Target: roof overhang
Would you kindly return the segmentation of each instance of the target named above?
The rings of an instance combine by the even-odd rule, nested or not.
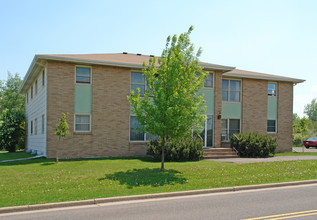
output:
[[[263,80],[274,81],[278,81],[291,82],[295,84],[304,82],[306,80],[300,79],[286,77],[274,76],[267,76],[263,74],[264,75],[258,76],[246,74],[241,73],[227,72],[228,73],[224,73],[223,76],[231,77],[244,78],[258,79]]]
[[[128,68],[135,69],[140,69],[144,68],[142,64],[137,64],[118,62],[113,62],[96,60],[86,59],[75,58],[55,56],[49,55],[35,55],[35,56],[25,76],[22,84],[20,88],[19,92],[23,94],[27,92],[28,88],[29,88],[36,77],[43,68],[45,65],[47,60],[66,62],[78,63],[79,64],[98,65],[111,66]],[[199,64],[206,70],[219,70],[223,72],[227,72],[232,70],[236,68],[234,67],[224,66],[215,64],[203,63]]]

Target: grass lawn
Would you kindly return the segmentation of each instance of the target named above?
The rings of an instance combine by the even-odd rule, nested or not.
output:
[[[24,158],[33,157],[36,155],[32,155],[32,154],[21,151],[20,151],[13,153],[8,153],[8,151],[0,151],[0,161],[9,160]]]
[[[39,159],[4,163],[0,163],[1,170],[0,175],[0,207],[78,200],[118,196],[189,190],[245,185],[312,179],[317,179],[317,160],[275,162],[247,164],[237,164],[208,161],[186,162],[167,162],[165,166],[167,170],[163,172],[159,171],[160,163],[151,161],[150,158],[117,158],[111,159],[64,160],[56,164],[54,160],[46,159]]]
[[[286,152],[282,153],[276,153],[275,156],[304,156],[308,155],[313,156],[317,156],[317,152]]]

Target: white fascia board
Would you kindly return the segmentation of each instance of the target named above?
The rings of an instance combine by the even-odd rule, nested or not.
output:
[[[282,77],[276,76],[277,77],[268,76],[262,75],[264,76],[255,76],[243,74],[233,73],[224,73],[223,76],[235,77],[242,78],[246,78],[257,79],[273,81],[282,81],[286,82],[301,83],[305,81],[306,80],[291,78],[286,77]]]

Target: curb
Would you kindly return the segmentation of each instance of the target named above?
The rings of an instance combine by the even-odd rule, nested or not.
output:
[[[50,203],[42,204],[8,207],[0,208],[0,214],[7,213],[38,210],[67,207],[81,206],[88,205],[95,205],[99,204],[117,202],[139,200],[148,199],[163,198],[181,196],[196,195],[213,193],[228,192],[243,191],[257,189],[274,188],[278,187],[291,186],[311,184],[317,184],[317,179],[314,180],[310,180],[287,182],[277,183],[254,185],[239,186],[233,187],[229,187],[209,189],[198,190],[186,191],[175,192],[163,193],[150,194],[129,196],[102,198],[85,200],[65,202]]]

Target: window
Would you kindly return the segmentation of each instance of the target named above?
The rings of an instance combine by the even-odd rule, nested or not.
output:
[[[268,96],[276,96],[276,83],[268,83]]]
[[[31,99],[33,99],[33,85],[31,88]]]
[[[153,135],[148,133],[144,133],[141,129],[142,129],[142,127],[138,121],[136,117],[137,116],[130,116],[130,141],[142,141],[146,140],[147,141],[157,139],[158,137],[157,135]]]
[[[90,115],[75,115],[75,131],[80,132],[90,132]]]
[[[144,136],[144,132],[139,130],[142,128],[136,117],[137,116],[131,116],[130,119],[130,140],[133,141],[143,141],[145,140]]]
[[[223,81],[222,79],[222,99],[223,101],[234,102],[240,102],[241,86],[241,81],[237,80],[228,80],[224,79]]]
[[[26,103],[28,103],[29,98],[28,91],[26,94]]]
[[[43,70],[42,75],[42,85],[44,88],[45,84],[45,70]]]
[[[37,135],[37,119],[35,119],[34,122],[34,135]]]
[[[134,90],[136,93],[136,89],[139,88],[140,90],[140,95],[144,95],[145,91],[145,78],[143,74],[138,72],[131,72],[131,90]]]
[[[45,131],[44,127],[45,129],[45,122],[44,113],[42,116],[42,127],[41,131],[42,129],[42,134],[44,134],[44,129]]]
[[[35,83],[35,95],[37,95],[38,89],[38,85],[37,87],[38,83],[38,80],[36,80]]]
[[[31,121],[30,126],[31,126],[30,131],[31,135],[33,135],[33,121]]]
[[[81,83],[90,84],[91,78],[91,68],[87,67],[76,67],[76,83]]]
[[[240,133],[240,119],[222,119],[222,131],[221,140],[224,141],[229,141],[230,139],[230,138],[233,134]]]
[[[276,120],[267,120],[267,132],[274,133],[276,132]]]
[[[214,88],[213,87],[213,73],[209,73],[207,78],[205,82],[204,83],[204,87]]]

